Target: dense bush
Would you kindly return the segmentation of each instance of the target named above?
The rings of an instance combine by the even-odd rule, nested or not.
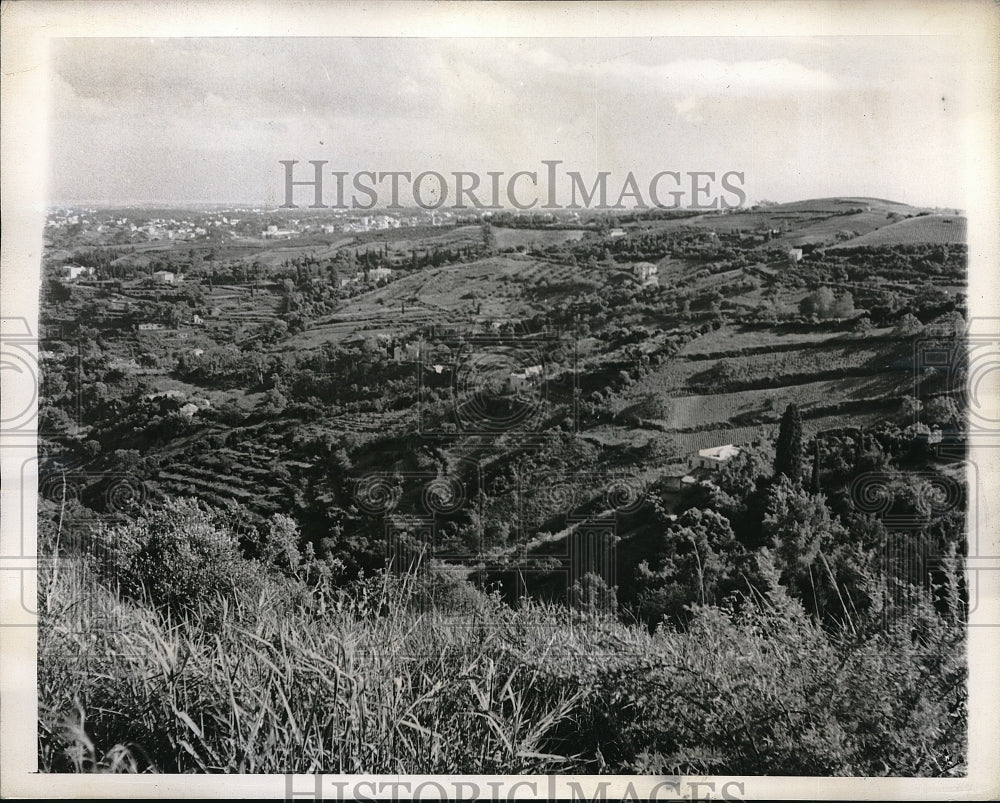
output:
[[[129,523],[112,526],[101,535],[97,569],[105,581],[117,587],[124,596],[137,600],[147,599],[153,605],[180,609],[217,596],[232,597],[239,591],[259,586],[261,571],[259,564],[244,559],[239,542],[233,531],[191,499],[170,499],[159,510],[139,517]]]

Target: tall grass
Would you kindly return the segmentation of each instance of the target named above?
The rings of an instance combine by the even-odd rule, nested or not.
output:
[[[141,768],[172,772],[448,772],[540,772],[581,767],[554,735],[578,707],[583,691],[545,678],[538,664],[525,661],[528,643],[539,659],[556,632],[545,607],[515,615],[494,598],[481,597],[482,611],[457,621],[436,611],[414,611],[414,576],[397,580],[388,575],[366,582],[355,595],[342,594],[324,611],[300,609],[289,612],[281,582],[268,582],[258,596],[200,600],[181,617],[124,600],[96,585],[83,609],[79,596],[87,568],[78,565],[49,581],[39,648],[43,766],[45,770]],[[563,637],[561,647],[585,649]]]
[[[514,610],[495,597],[465,589],[462,602],[434,603],[421,577],[381,575],[308,604],[292,603],[288,582],[273,577],[256,589],[205,595],[180,614],[117,596],[78,562],[42,579],[42,623],[39,634],[40,764],[42,771],[384,773],[713,772],[851,774],[954,774],[961,771],[964,754],[964,652],[961,631],[923,607],[925,642],[911,642],[912,618],[896,637],[882,634],[850,643],[833,640],[779,589],[738,614],[711,607],[699,610],[688,632],[657,631],[624,624],[607,615],[526,601]]]

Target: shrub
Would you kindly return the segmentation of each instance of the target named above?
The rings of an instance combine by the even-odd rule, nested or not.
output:
[[[105,552],[98,567],[105,580],[114,583],[124,595],[133,599],[148,598],[155,605],[180,609],[217,594],[232,596],[238,588],[249,589],[259,585],[261,571],[258,565],[244,559],[236,536],[214,516],[202,509],[194,499],[170,499],[160,508],[151,508],[131,522],[110,527],[100,539]]]

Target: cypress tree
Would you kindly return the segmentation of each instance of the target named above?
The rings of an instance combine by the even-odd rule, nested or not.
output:
[[[801,480],[802,459],[803,455],[801,420],[799,410],[795,404],[789,404],[782,417],[776,447],[776,452],[774,464],[774,474],[775,480],[783,474],[794,482]]]

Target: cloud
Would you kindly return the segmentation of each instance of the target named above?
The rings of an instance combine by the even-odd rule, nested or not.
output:
[[[521,63],[551,76],[570,76],[577,79],[589,77],[599,81],[612,81],[624,86],[641,87],[676,94],[731,92],[737,94],[770,94],[833,91],[840,87],[837,78],[828,72],[785,58],[726,60],[718,58],[678,58],[639,62],[630,57],[622,57],[596,47],[582,57],[572,58],[555,53],[548,47],[532,47],[516,54]]]
[[[826,72],[807,67],[787,59],[725,62],[717,59],[685,59],[658,65],[638,65],[629,63],[608,65],[606,69],[613,75],[655,82],[666,91],[682,93],[731,93],[743,96],[748,95],[833,91],[839,87],[836,79]]]
[[[883,171],[905,157],[923,165],[928,154],[941,163],[940,176],[956,172],[944,160],[961,119],[962,63],[952,48],[932,48],[911,39],[905,47],[882,36],[832,43],[779,37],[602,39],[273,38],[64,40],[54,49],[52,103],[53,183],[59,196],[98,197],[86,188],[110,172],[133,197],[160,197],[169,185],[179,197],[195,197],[216,180],[230,180],[229,197],[255,199],[273,182],[278,159],[330,159],[331,166],[349,170],[537,170],[541,159],[562,159],[567,170],[741,169],[758,184],[777,175],[759,194],[781,196],[780,184],[795,181],[793,197],[801,196],[808,175],[860,176],[876,162]]]

